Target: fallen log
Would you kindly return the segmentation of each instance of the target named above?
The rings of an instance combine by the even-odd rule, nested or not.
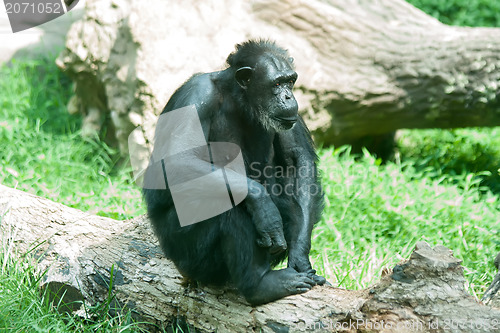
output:
[[[144,128],[146,137],[151,140],[155,120],[174,90],[194,73],[221,70],[228,54],[234,50],[234,45],[250,38],[272,38],[289,50],[294,59],[299,76],[295,92],[302,113],[316,141],[337,146],[354,143],[387,150],[384,146],[391,133],[400,128],[449,128],[479,126],[500,126],[499,100],[500,88],[500,28],[453,27],[443,24],[402,0],[368,0],[360,1],[338,0],[258,0],[246,1],[222,0],[201,2],[192,0],[182,2],[125,0],[87,0],[85,17],[72,26],[67,36],[66,47],[56,62],[76,83],[75,96],[69,106],[70,110],[84,114],[83,131],[91,133],[105,127],[108,140],[117,143],[123,153],[127,152],[127,137],[136,126]],[[139,137],[131,137],[132,143],[145,146],[147,140]]]
[[[500,308],[500,257],[500,253],[498,253],[494,261],[495,266],[498,270],[496,275],[490,285],[485,292],[482,299],[481,299],[484,303],[495,307]]]
[[[315,287],[305,294],[287,297],[272,303],[256,307],[249,306],[235,290],[229,287],[220,289],[187,285],[172,263],[163,257],[146,217],[142,216],[128,221],[118,221],[93,215],[26,193],[0,185],[0,233],[4,251],[19,255],[27,255],[35,260],[43,276],[42,285],[61,298],[69,311],[77,310],[83,302],[92,305],[106,300],[110,289],[115,295],[113,308],[131,310],[136,317],[160,327],[166,327],[181,320],[198,332],[303,332],[307,331],[330,332],[500,332],[500,310],[484,305],[465,291],[462,265],[449,250],[441,246],[431,247],[424,242],[418,243],[409,260],[398,264],[375,285],[364,290],[354,291],[329,286]]]

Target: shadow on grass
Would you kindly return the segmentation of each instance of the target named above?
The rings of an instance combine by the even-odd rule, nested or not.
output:
[[[398,141],[398,147],[400,155],[402,161],[412,160],[416,168],[432,177],[439,177],[444,174],[463,179],[463,175],[473,174],[480,178],[480,186],[484,186],[496,194],[500,194],[500,128],[471,128],[469,129],[441,130],[403,130]]]

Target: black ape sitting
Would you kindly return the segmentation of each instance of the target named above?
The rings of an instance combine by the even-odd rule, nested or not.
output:
[[[268,41],[249,41],[236,46],[236,51],[227,58],[228,69],[217,72],[194,75],[173,94],[161,115],[173,115],[177,109],[195,105],[203,138],[209,145],[202,146],[193,131],[197,122],[183,122],[188,116],[187,112],[165,128],[157,124],[154,156],[160,157],[151,162],[144,179],[151,185],[145,187],[144,193],[149,215],[166,256],[172,260],[183,275],[206,284],[221,284],[232,281],[251,305],[266,303],[286,296],[305,292],[317,284],[324,284],[326,279],[315,274],[309,260],[312,227],[320,218],[324,201],[316,171],[316,157],[310,135],[298,112],[298,107],[292,89],[297,78],[292,59],[285,50]],[[202,180],[204,175],[221,171],[227,188],[223,196]],[[220,201],[228,196],[233,208],[207,212],[205,201]],[[180,209],[182,202],[191,204],[187,214],[198,214],[197,208],[207,219],[198,218],[183,224]],[[238,147],[241,151],[244,176],[233,167],[224,167],[218,163],[226,163],[238,154]],[[288,268],[273,271],[270,267],[288,257]],[[187,178],[197,178],[199,187],[190,183],[187,192],[176,187],[188,183]],[[224,147],[237,147],[236,151],[221,152],[216,143],[230,143]],[[192,199],[184,193],[199,194],[204,199]],[[160,156],[165,150],[173,151],[175,156]],[[175,139],[183,136],[187,143],[177,144]],[[176,197],[181,191],[185,196]],[[216,161],[219,155],[223,161]]]

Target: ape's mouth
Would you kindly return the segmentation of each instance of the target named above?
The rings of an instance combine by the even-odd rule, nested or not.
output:
[[[290,117],[273,117],[277,120],[284,126],[290,128],[297,122],[298,118],[298,116],[294,116]]]

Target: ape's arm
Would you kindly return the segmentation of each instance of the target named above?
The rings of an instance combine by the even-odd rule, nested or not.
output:
[[[294,189],[289,198],[296,209],[292,212],[286,211],[282,211],[283,217],[287,219],[288,223],[289,232],[287,232],[287,238],[289,249],[288,267],[293,268],[299,272],[304,272],[315,273],[310,263],[309,256],[311,245],[311,233],[314,224],[318,222],[323,206],[323,196],[321,187],[318,178],[317,167],[315,162],[317,158],[314,149],[312,140],[303,121],[300,117],[299,120],[291,130],[279,133],[275,146],[277,157],[288,168],[292,167],[295,171],[295,176],[292,180]],[[325,283],[325,278],[314,275],[314,280],[319,284]]]
[[[195,75],[176,91],[163,111],[162,116],[184,107],[191,105],[195,105],[198,118],[191,121],[181,118],[177,121],[190,128],[171,128],[171,126],[161,126],[161,119],[158,123],[154,151],[153,155],[162,155],[160,151],[181,151],[173,157],[164,162],[163,169],[167,164],[166,173],[169,185],[174,181],[181,186],[183,177],[187,180],[202,177],[206,180],[206,186],[210,186],[210,177],[213,176],[214,167],[223,170],[226,183],[233,198],[239,194],[248,193],[244,202],[259,235],[257,242],[259,246],[268,247],[271,253],[283,252],[287,247],[283,232],[283,227],[280,213],[267,191],[260,183],[222,165],[214,164],[214,160],[223,153],[234,158],[235,153],[217,151],[216,143],[192,148],[200,144],[195,142],[207,142],[211,132],[217,130],[212,122],[227,122],[227,119],[216,119],[225,116],[224,112],[219,112],[222,106],[222,98],[213,80],[220,72],[206,74]],[[227,203],[227,196],[212,193],[209,197],[198,196],[198,203],[194,198],[189,204],[195,207],[205,207],[206,201],[211,201],[217,206],[216,200],[220,200],[222,205]],[[196,128],[198,119],[204,134],[204,140],[189,135],[181,140],[175,140]],[[233,137],[223,138],[217,133],[217,147],[226,147],[233,149],[226,141],[231,142]],[[164,174],[158,169],[160,165],[156,164],[157,174]],[[177,147],[179,141],[187,147]],[[170,128],[167,131],[161,128]]]

